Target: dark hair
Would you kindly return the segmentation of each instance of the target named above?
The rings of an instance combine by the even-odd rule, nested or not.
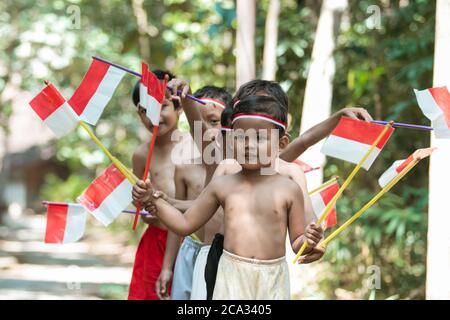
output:
[[[223,110],[223,111],[221,115],[221,126],[224,127],[231,127],[231,123],[233,114],[233,108],[228,106]]]
[[[139,94],[140,80],[138,80],[135,85],[132,92],[132,100],[135,106],[137,107],[140,101]],[[154,73],[158,79],[163,80],[166,74],[169,76],[169,80],[171,80],[176,77],[175,75],[168,71],[160,70],[161,69],[156,69],[151,71]],[[173,100],[176,109],[180,106],[179,101],[175,100]]]
[[[288,98],[286,94],[278,83],[274,81],[262,80],[252,80],[248,82],[240,86],[240,87],[234,96],[232,100],[232,107],[237,100],[242,100],[250,96],[258,96],[264,95],[272,97],[278,101],[288,111]]]
[[[227,105],[231,102],[232,98],[231,94],[227,92],[225,88],[222,88],[214,86],[204,86],[196,91],[193,95],[197,98],[209,98],[221,100],[225,105]]]
[[[263,115],[268,116],[282,123],[287,124],[287,110],[278,100],[273,97],[269,96],[251,96],[240,100],[234,106],[232,114],[232,118],[240,114],[259,114]],[[274,124],[281,132],[282,135],[286,131],[280,126]]]

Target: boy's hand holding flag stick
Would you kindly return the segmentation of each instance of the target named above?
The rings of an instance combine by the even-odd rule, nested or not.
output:
[[[379,153],[393,131],[392,126],[392,121],[391,123],[386,124],[360,160],[332,199],[327,205],[319,219],[315,223],[320,226],[326,218],[328,214],[334,206],[336,202],[361,168],[364,167],[367,171],[377,156],[368,159],[374,149],[377,148]],[[342,118],[340,122],[330,136],[333,136],[333,132],[337,136],[352,136],[354,128],[359,128],[368,132],[360,132],[359,138],[370,138],[374,131],[380,128],[374,127],[379,125],[372,124],[357,120],[346,118]],[[294,259],[293,263],[295,264],[307,247],[307,242],[305,241]],[[367,147],[367,143],[364,144],[357,141],[355,142],[357,151],[361,152],[362,149]],[[344,154],[343,158],[348,161],[353,161],[354,159],[348,157],[348,154]],[[357,155],[359,153],[354,151],[351,156]],[[333,156],[337,157],[342,156],[334,153]],[[325,148],[327,142],[325,142],[324,147]],[[346,142],[347,144],[353,142]],[[366,160],[370,160],[367,163]]]
[[[435,148],[428,148],[426,149],[420,149],[413,153],[408,159],[397,162],[397,161],[382,175],[382,179],[387,174],[388,178],[378,180],[383,189],[367,203],[356,213],[342,225],[332,233],[317,246],[323,247],[327,244],[344,230],[351,224],[368,209],[380,198],[386,193],[404,176],[421,160],[431,155]],[[393,175],[389,172],[392,170],[396,171],[396,175]]]
[[[336,176],[331,179],[325,182],[316,188],[310,191],[308,191],[308,194],[311,195],[317,192],[322,190],[332,184],[338,181],[339,180],[339,176]]]

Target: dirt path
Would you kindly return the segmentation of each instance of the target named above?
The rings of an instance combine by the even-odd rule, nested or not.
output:
[[[52,245],[43,243],[46,222],[44,216],[25,216],[20,218],[20,223],[10,223],[6,226],[0,224],[0,299],[126,299],[128,287],[131,276],[132,264],[135,247],[127,245],[126,235],[113,237],[111,233],[101,226],[89,226],[87,235],[78,243],[62,245]]]

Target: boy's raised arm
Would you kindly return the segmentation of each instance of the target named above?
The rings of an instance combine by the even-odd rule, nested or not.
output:
[[[309,148],[330,134],[336,126],[342,116],[368,121],[372,120],[372,118],[368,112],[363,108],[358,108],[349,107],[340,110],[327,119],[309,129],[291,142],[280,155],[280,158],[286,161],[291,162],[298,158],[303,153]]]
[[[208,187],[204,189],[197,199],[193,203],[191,207],[183,214],[164,200],[153,193],[152,199],[150,199],[151,205],[147,206],[151,212],[158,216],[163,223],[173,232],[181,236],[186,236],[196,231],[208,221],[214,214],[219,206],[220,206],[216,195],[216,183],[211,183]],[[149,188],[147,189],[151,190],[151,186],[149,181],[147,181]]]
[[[203,134],[207,129],[206,124],[202,120],[200,110],[201,104],[197,102],[190,99],[186,98],[186,95],[191,92],[190,86],[187,80],[180,79],[173,79],[167,84],[171,89],[172,95],[180,97],[182,106],[189,124],[190,129],[190,133],[196,144],[203,155],[204,144],[202,140]],[[201,123],[202,130],[200,137],[202,141],[197,141],[194,133],[195,123]],[[178,93],[178,90],[181,90],[181,93]]]

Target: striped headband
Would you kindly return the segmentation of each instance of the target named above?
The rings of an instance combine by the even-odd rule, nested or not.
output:
[[[233,104],[233,108],[237,107],[235,106],[241,101],[239,100],[235,100],[237,101]]]
[[[209,98],[205,98],[200,100],[204,101],[203,102],[207,103],[211,103],[224,109],[225,109],[225,106],[223,102],[219,100]]]
[[[281,127],[284,130],[286,130],[286,124],[273,118],[272,117],[260,114],[238,114],[234,116],[232,120],[232,124],[233,124],[239,119],[257,119],[273,123],[274,124]]]

